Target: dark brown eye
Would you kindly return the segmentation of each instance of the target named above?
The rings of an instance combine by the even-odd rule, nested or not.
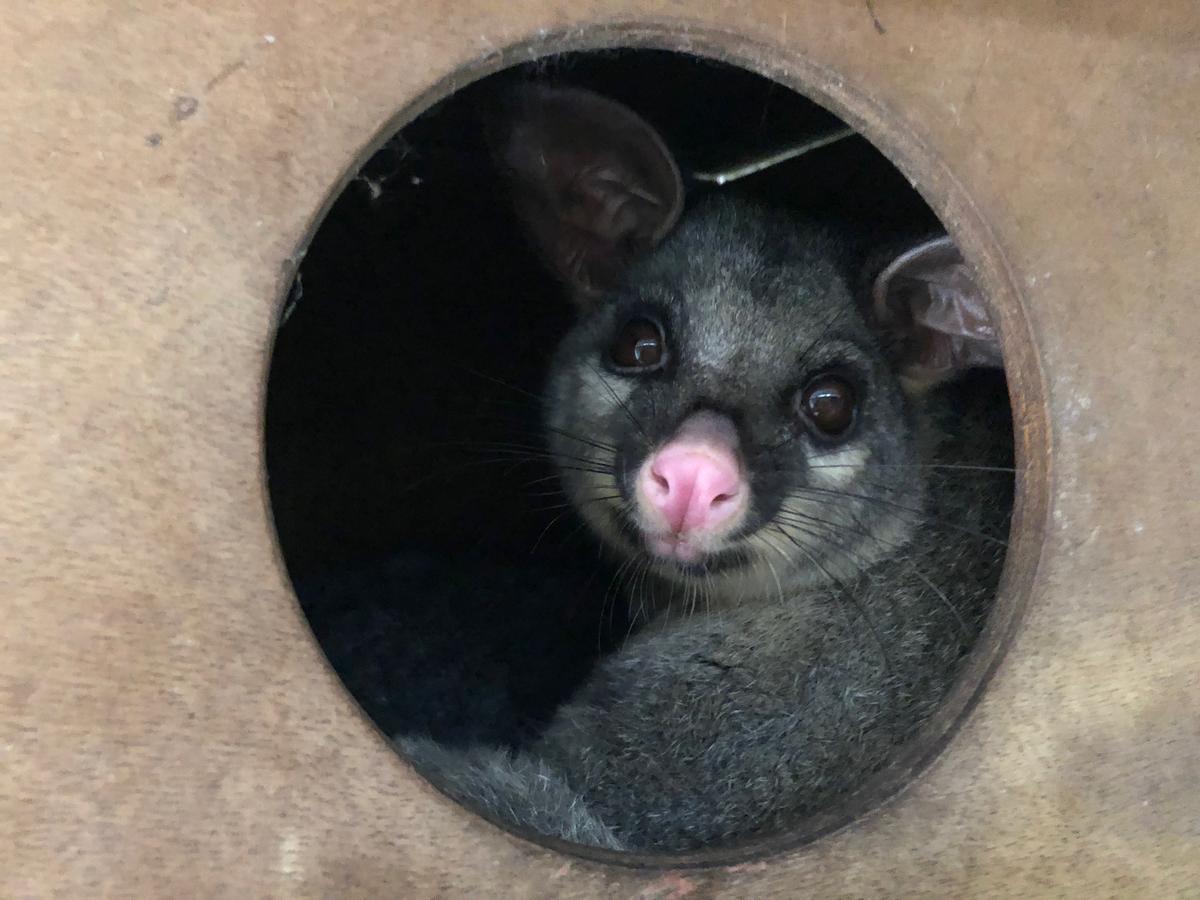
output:
[[[648,318],[636,317],[626,322],[617,334],[609,350],[612,362],[619,368],[643,372],[655,370],[663,364],[666,354],[665,342],[659,325]]]
[[[833,375],[820,375],[809,382],[798,397],[798,410],[822,433],[829,436],[836,436],[845,432],[853,422],[857,403],[856,394],[851,384],[843,378]]]

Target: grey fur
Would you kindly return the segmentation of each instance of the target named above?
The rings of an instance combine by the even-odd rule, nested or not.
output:
[[[939,703],[982,625],[1000,573],[1006,531],[1011,478],[930,465],[1006,462],[1012,441],[988,410],[954,407],[954,385],[924,394],[906,394],[884,343],[859,312],[839,241],[820,227],[747,203],[720,200],[693,211],[609,293],[591,303],[557,352],[546,394],[547,442],[561,461],[563,488],[599,537],[624,560],[625,587],[649,623],[598,667],[540,737],[515,755],[494,749],[458,753],[411,741],[403,746],[444,790],[498,818],[581,843],[633,849],[686,850],[750,836],[826,808],[879,768]],[[633,472],[690,414],[701,407],[722,411],[736,422],[754,499],[732,570],[694,574],[651,559],[629,525]],[[832,366],[851,372],[862,388],[859,423],[845,444],[831,448],[797,425],[790,400],[808,377]],[[662,320],[673,360],[654,376],[621,376],[606,365],[606,348],[625,317],[644,311]],[[824,469],[822,459],[842,459],[835,470]]]
[[[1003,560],[1000,544],[970,532],[1005,533],[1007,480],[906,466],[1004,457],[1003,435],[977,417],[952,421],[954,440],[937,426],[942,392],[915,401],[901,393],[831,264],[819,257],[825,239],[762,217],[753,208],[723,204],[700,212],[632,276],[644,292],[659,291],[687,312],[696,331],[714,327],[750,338],[719,370],[680,371],[672,384],[634,387],[623,402],[650,434],[648,443],[610,395],[575,396],[600,367],[598,339],[613,317],[606,306],[586,317],[563,345],[553,374],[548,416],[557,429],[594,437],[615,435],[648,449],[700,398],[745,410],[748,398],[776,396],[772,384],[836,311],[842,319],[825,344],[849,339],[872,372],[879,424],[868,436],[873,460],[844,490],[871,500],[816,495],[821,518],[846,524],[813,536],[793,534],[843,585],[833,584],[800,549],[778,536],[776,544],[791,560],[774,559],[781,586],[752,597],[729,587],[719,593],[655,582],[664,611],[620,651],[605,660],[535,743],[519,755],[422,751],[417,760],[450,794],[506,820],[571,840],[611,847],[682,850],[754,834],[827,806],[877,768],[938,704],[985,614]],[[586,447],[555,432],[549,438],[561,451],[579,454]],[[764,442],[778,440],[771,413],[761,409]],[[665,615],[665,605],[701,604],[693,615]],[[579,496],[581,473],[564,469],[563,478]],[[794,445],[798,478],[811,451]],[[687,337],[677,332],[677,353],[686,357]],[[648,580],[630,578],[634,590],[650,591]],[[561,773],[553,790],[546,788],[549,773]],[[672,271],[688,273],[671,286]]]
[[[528,755],[518,757],[498,748],[476,747],[465,750],[449,749],[425,737],[399,737],[395,742],[403,754],[423,773],[437,773],[439,787],[451,795],[470,802],[500,820],[575,843],[615,850],[626,849],[607,826],[591,813],[580,794],[556,771],[545,762]]]

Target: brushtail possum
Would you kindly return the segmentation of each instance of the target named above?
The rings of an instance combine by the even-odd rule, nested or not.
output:
[[[683,179],[661,137],[631,109],[583,90],[529,85],[518,94],[495,137],[518,215],[546,263],[564,280],[579,317],[554,357],[544,399],[545,440],[557,463],[563,491],[599,541],[621,560],[620,575],[630,603],[648,624],[599,664],[538,737],[515,753],[494,748],[448,749],[416,734],[397,737],[402,750],[445,791],[499,819],[573,841],[618,849],[685,851],[764,833],[827,807],[879,768],[940,702],[980,628],[998,580],[1011,499],[1011,442],[996,340],[977,282],[948,237],[909,242],[870,262],[847,250],[851,237],[792,212],[720,196],[684,210]]]

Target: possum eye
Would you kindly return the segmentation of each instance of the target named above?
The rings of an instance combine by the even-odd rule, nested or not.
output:
[[[857,407],[856,391],[848,381],[836,375],[824,374],[814,378],[798,394],[796,400],[797,411],[825,436],[834,437],[844,434],[853,423]]]
[[[645,373],[658,370],[664,363],[666,356],[666,347],[661,327],[653,320],[639,316],[630,319],[621,327],[609,348],[609,355],[612,362],[618,369],[634,373]]]

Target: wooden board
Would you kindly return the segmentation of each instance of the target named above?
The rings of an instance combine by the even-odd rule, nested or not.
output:
[[[609,1],[424,4],[405,0],[158,4],[66,0],[13,6],[0,20],[0,591],[0,895],[572,896],[1177,895],[1200,886],[1200,390],[1200,251],[1200,13],[1191,1],[1064,3],[762,0],[737,4]],[[275,551],[262,478],[262,396],[273,326],[297,256],[327,200],[378,140],[459,84],[502,65],[569,48],[639,44],[691,50],[747,65],[807,92],[859,125],[912,176],[981,268],[1001,313],[1026,466],[1017,536],[994,639],[1004,649],[979,701],[946,750],[898,797],[832,836],[750,862],[707,869],[629,868],[567,856],[508,835],[443,800],[390,751],[327,670],[290,593]]]

